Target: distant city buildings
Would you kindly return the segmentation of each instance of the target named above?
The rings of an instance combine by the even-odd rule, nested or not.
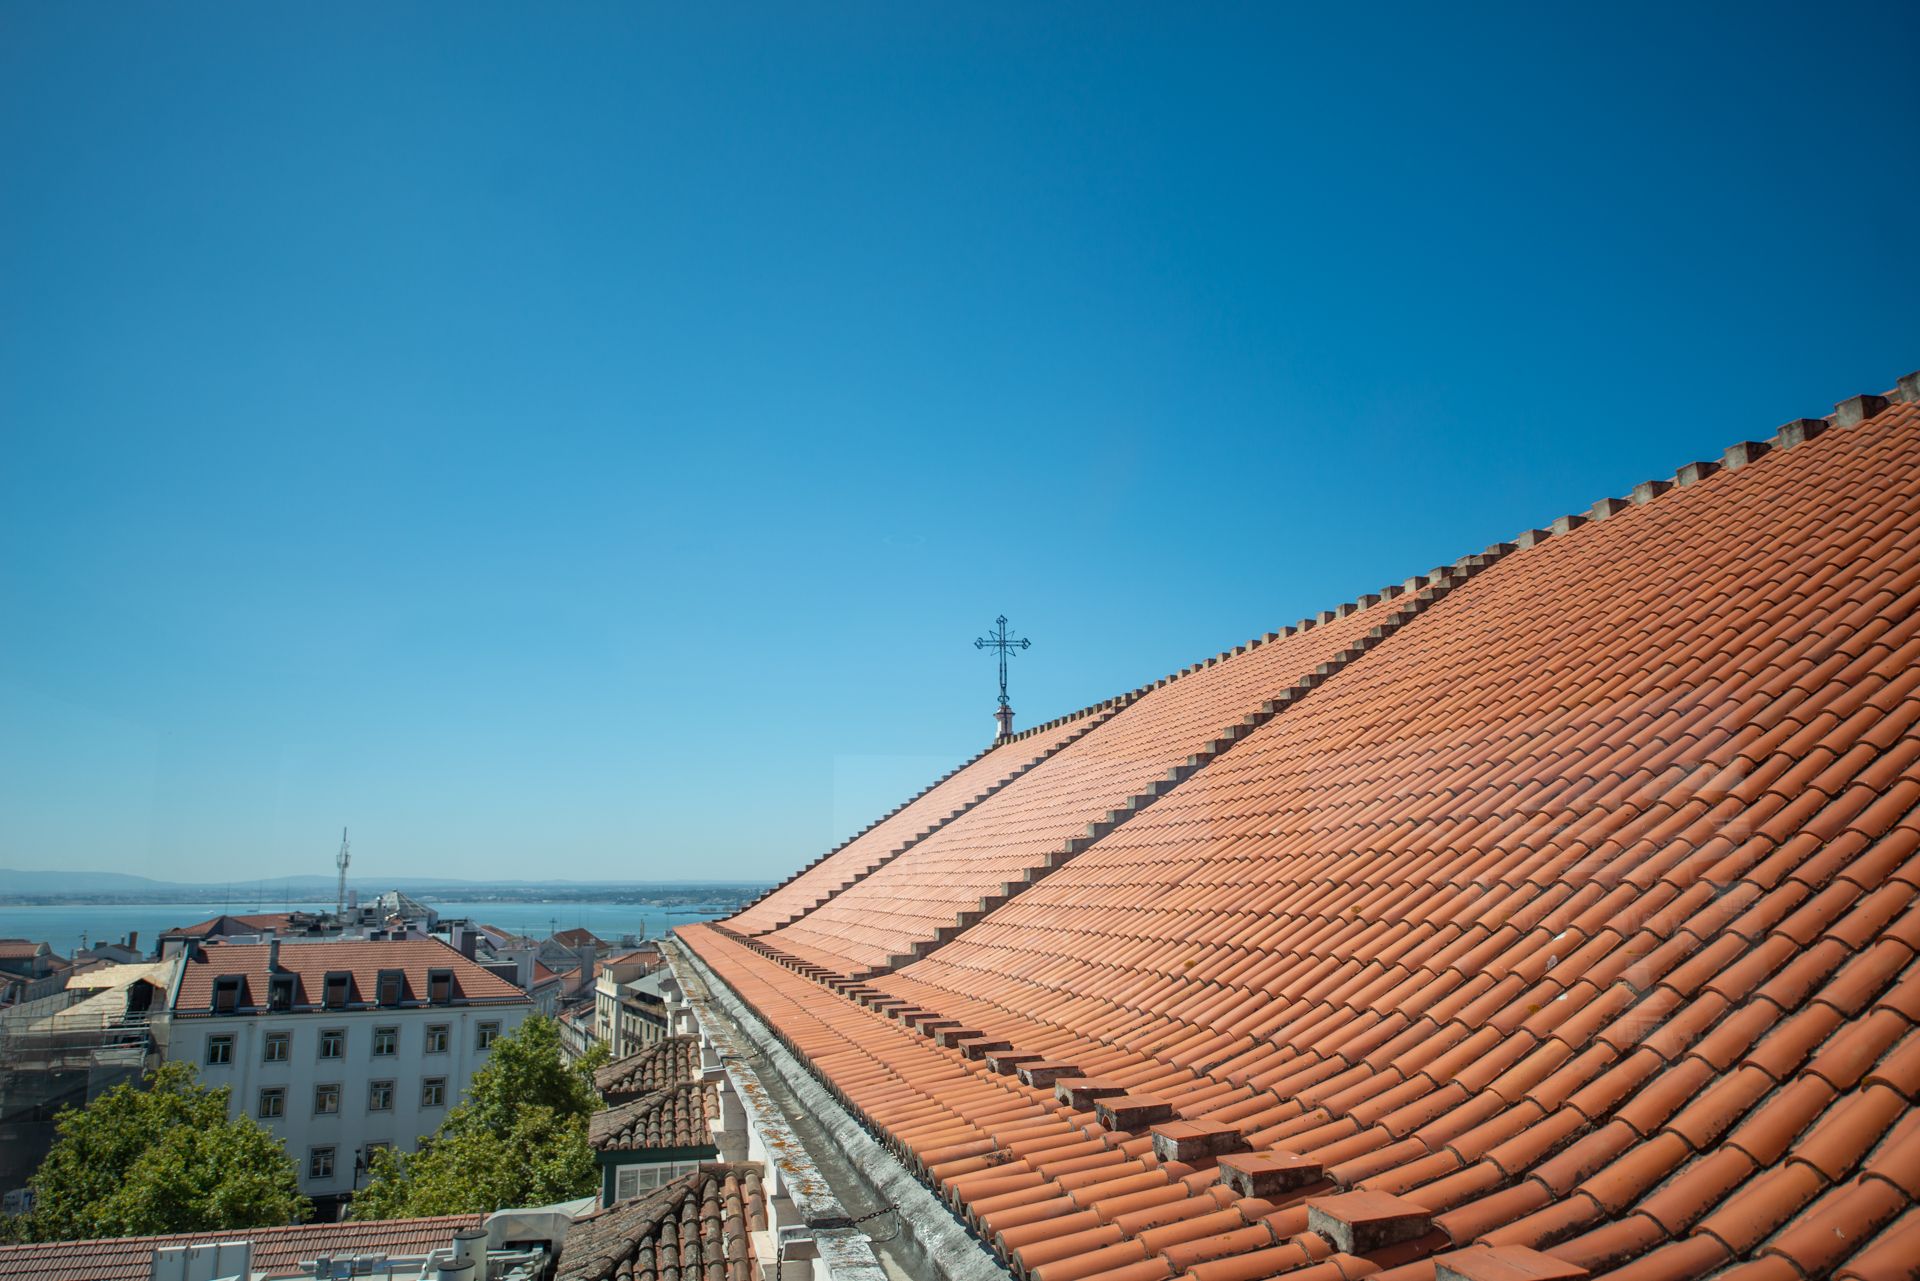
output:
[[[534,1013],[556,1019],[566,1054],[575,1059],[604,1042],[618,1057],[667,1035],[658,948],[571,927],[541,940],[468,919],[443,919],[437,910],[397,890],[331,910],[223,914],[164,930],[146,953],[137,936],[81,949],[70,961],[42,942],[0,939],[0,1197],[0,1213],[24,1208],[24,1187],[52,1142],[54,1117],[165,1061],[187,1062],[211,1085],[232,1087],[232,1112],[249,1115],[282,1140],[301,1173],[301,1191],[335,1214],[360,1182],[372,1150],[388,1144],[410,1147],[458,1103],[491,1042]]]
[[[616,1059],[636,1052],[668,1036],[668,1012],[664,997],[665,985],[672,981],[660,951],[649,948],[633,950],[604,960],[597,965],[594,987],[594,1036]]]
[[[208,941],[176,945],[164,959],[97,967],[83,997],[38,1021],[139,1033],[131,1049],[195,1063],[208,1084],[231,1086],[235,1108],[255,1115],[303,1165],[301,1187],[316,1200],[316,1221],[303,1225],[0,1246],[0,1276],[29,1281],[151,1281],[244,1276],[260,1281],[353,1276],[509,1281],[604,1281],[609,1277],[726,1277],[730,1281],[870,1281],[884,1275],[862,1221],[845,1205],[770,1099],[734,1029],[712,1012],[704,978],[647,946],[597,955],[561,1012],[592,1045],[602,996],[611,997],[608,1035],[629,1048],[594,1073],[604,1106],[589,1118],[588,1140],[599,1168],[598,1194],[556,1204],[422,1219],[340,1223],[357,1153],[431,1129],[463,1080],[486,1059],[488,1042],[528,1016],[536,998],[502,974],[515,963],[483,964],[495,932],[474,931],[455,944],[439,938]],[[436,1106],[431,1084],[444,1073],[448,1091]],[[536,988],[563,979],[540,967]]]

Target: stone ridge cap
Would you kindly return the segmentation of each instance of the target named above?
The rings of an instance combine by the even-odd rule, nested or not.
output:
[[[1782,425],[1766,440],[1741,442],[1725,450],[1720,461],[1694,462],[1682,466],[1670,480],[1648,480],[1632,487],[1627,498],[1602,498],[1585,513],[1559,516],[1545,528],[1523,531],[1510,542],[1498,542],[1478,553],[1360,596],[1276,631],[1272,631],[1210,658],[1182,668],[1125,696],[1129,701],[1155,688],[1278,639],[1351,614],[1379,602],[1439,584],[1454,571],[1482,567],[1487,557],[1492,559],[1603,519],[1629,506],[1642,505],[1676,487],[1686,487],[1721,470],[1734,471],[1773,451],[1786,449],[1820,435],[1830,427],[1848,428],[1869,420],[1896,403],[1920,404],[1920,370],[1900,377],[1894,387],[1881,394],[1859,394],[1837,403],[1833,413],[1819,419],[1797,418]]]
[[[1768,454],[1802,444],[1833,428],[1848,429],[1872,419],[1896,403],[1920,403],[1920,370],[1900,377],[1893,388],[1881,394],[1861,393],[1837,403],[1832,413],[1822,418],[1795,418],[1781,425],[1766,439],[1741,441],[1727,448],[1718,460],[1695,461],[1682,465],[1671,478],[1646,480],[1632,486],[1625,497],[1602,497],[1584,513],[1569,513],[1556,518],[1544,528],[1522,531],[1513,542],[1523,549],[1591,523],[1597,523],[1632,506],[1645,505],[1673,489],[1691,486],[1721,471],[1734,471],[1753,463]]]

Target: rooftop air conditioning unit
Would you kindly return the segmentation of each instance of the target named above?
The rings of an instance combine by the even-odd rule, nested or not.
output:
[[[199,1243],[186,1246],[159,1247],[152,1252],[150,1271],[151,1281],[221,1281],[226,1278],[251,1276],[251,1243],[246,1241],[217,1243]]]

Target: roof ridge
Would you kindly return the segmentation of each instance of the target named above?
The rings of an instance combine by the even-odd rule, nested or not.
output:
[[[1782,451],[1818,437],[1831,428],[1847,429],[1864,423],[1896,403],[1920,403],[1920,370],[1900,377],[1893,388],[1881,394],[1861,393],[1837,402],[1832,413],[1821,418],[1796,418],[1783,423],[1766,439],[1738,441],[1724,450],[1719,460],[1698,460],[1680,466],[1671,478],[1645,480],[1631,487],[1626,497],[1602,497],[1584,513],[1569,513],[1555,518],[1545,527],[1522,531],[1514,540],[1519,547],[1528,548],[1587,524],[1598,523],[1630,507],[1645,505],[1674,489],[1690,487],[1721,471],[1736,471],[1775,451]]]
[[[801,869],[733,913],[737,917],[822,864],[998,748],[1031,735],[1088,717],[1090,723],[968,799],[965,803],[883,855],[879,860],[809,905],[763,932],[781,928],[801,919],[992,796],[1112,718],[1132,697],[1111,699],[1038,726],[1006,740],[996,742]]]

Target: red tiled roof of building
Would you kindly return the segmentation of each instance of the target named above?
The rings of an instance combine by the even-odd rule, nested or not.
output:
[[[820,956],[701,924],[678,933],[839,1094],[1031,1281],[1112,1278],[1567,1276],[1671,1277],[1904,1275],[1920,1252],[1920,584],[1920,378],[1892,406],[1868,397],[1574,516],[1429,584],[1440,590],[1396,631],[1059,867],[891,974],[850,983]],[[1037,769],[996,803],[1044,780]]]
[[[583,927],[575,927],[557,932],[551,936],[552,940],[568,947],[576,947],[587,945],[597,947],[604,946],[604,942],[591,932]]]
[[[1218,752],[1270,714],[1274,698],[1302,680],[1322,680],[1316,669],[1341,664],[1370,644],[1369,631],[1393,629],[1407,605],[1390,601],[1327,618],[1192,669],[1148,692],[999,792],[803,917],[763,937],[774,947],[842,974],[877,972],[980,917],[982,903],[995,906],[1029,882],[1040,878],[1124,814],[1145,807],[1181,773]]]
[[[32,959],[47,944],[22,939],[0,939],[0,959]]]
[[[253,1243],[253,1267],[257,1270],[288,1271],[319,1256],[370,1253],[416,1255],[450,1245],[456,1232],[482,1225],[485,1215],[473,1214],[411,1219],[283,1226],[210,1233],[184,1233],[155,1236],[0,1245],[0,1281],[149,1281],[155,1248],[247,1239]]]
[[[767,1230],[767,1218],[761,1172],[757,1166],[712,1164],[643,1195],[625,1200],[575,1222],[566,1234],[555,1281],[659,1281],[664,1278],[701,1278],[705,1281],[752,1281],[754,1263],[750,1232]]]
[[[218,932],[229,933],[261,933],[287,930],[291,918],[289,913],[271,913],[246,915],[222,914],[194,924],[164,931],[169,934],[203,936]]]
[[[1125,700],[1113,701],[1029,730],[969,760],[904,804],[789,878],[729,919],[729,927],[743,934],[763,934],[802,916],[1009,783],[1112,716]]]
[[[292,1006],[295,1011],[321,1007],[327,974],[345,972],[351,976],[348,994],[349,1008],[372,1007],[376,1002],[381,971],[402,972],[401,1003],[428,1004],[430,972],[441,969],[451,974],[451,999],[460,1004],[522,1003],[529,998],[518,986],[489,971],[437,939],[285,943],[278,944],[279,972],[296,977]],[[239,1002],[242,1012],[264,1009],[269,1001],[269,959],[273,944],[213,944],[206,946],[184,966],[174,1006],[176,1016],[198,1016],[212,1013],[216,979],[239,975],[243,981]]]
[[[686,1080],[599,1110],[589,1117],[589,1144],[596,1151],[628,1151],[713,1147],[715,1138],[708,1122],[718,1117],[718,1097],[713,1081]]]
[[[594,1073],[594,1085],[610,1103],[616,1103],[696,1078],[701,1074],[699,1039],[691,1036],[674,1036],[655,1043],[637,1052],[602,1066]]]

